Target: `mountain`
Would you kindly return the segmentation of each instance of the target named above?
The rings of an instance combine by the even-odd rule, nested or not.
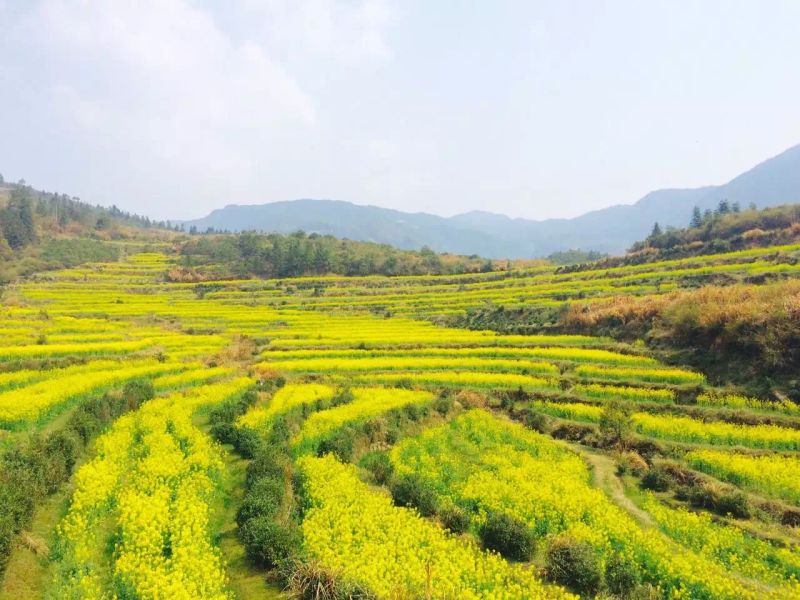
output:
[[[620,254],[634,242],[645,237],[657,220],[662,226],[686,227],[694,205],[703,209],[714,209],[722,198],[745,206],[752,203],[761,208],[800,201],[800,144],[760,164],[725,184],[691,189],[665,189],[651,192],[633,205],[616,205],[569,219],[527,220],[481,211],[474,211],[447,218],[424,213],[410,213],[373,206],[362,206],[343,201],[305,199],[257,205],[230,205],[214,211],[204,218],[183,222],[187,228],[239,231],[250,230],[284,233],[302,230],[352,239],[390,244],[403,249],[416,249],[427,246],[436,251],[470,255],[475,254],[491,258],[520,258],[544,256],[553,252],[575,248]]]

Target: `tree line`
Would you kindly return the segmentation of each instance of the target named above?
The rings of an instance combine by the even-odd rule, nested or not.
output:
[[[495,266],[491,261],[478,258],[436,253],[427,246],[418,251],[400,250],[388,245],[339,239],[332,236],[299,231],[289,235],[247,232],[235,235],[204,235],[190,239],[181,245],[182,264],[186,269],[206,264],[214,264],[226,268],[231,276],[290,277],[309,275],[339,274],[352,276],[378,274],[383,275],[448,274],[477,272],[493,270]]]

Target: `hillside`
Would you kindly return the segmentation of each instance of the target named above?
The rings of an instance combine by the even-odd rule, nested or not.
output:
[[[89,261],[103,261],[114,260],[127,253],[159,248],[174,237],[174,232],[167,229],[164,223],[155,223],[144,217],[123,212],[115,207],[107,208],[91,205],[63,194],[42,192],[26,185],[5,183],[0,185],[0,284],[37,272],[73,266]]]
[[[668,230],[636,243],[628,255],[556,268],[551,280],[559,284],[543,299],[497,296],[494,303],[471,307],[449,318],[450,324],[509,333],[566,333],[608,336],[624,341],[643,340],[661,359],[698,368],[718,382],[735,382],[763,395],[776,390],[800,401],[800,380],[796,379],[800,364],[800,289],[796,279],[800,262],[800,204],[765,209],[713,214],[694,227]]]
[[[113,261],[133,252],[166,251],[180,255],[181,262],[164,275],[172,281],[200,282],[215,278],[229,279],[270,276],[289,277],[332,274],[351,275],[374,275],[452,274],[490,271],[496,267],[491,261],[479,257],[437,253],[425,247],[419,250],[402,250],[389,245],[338,239],[332,236],[299,232],[263,235],[250,233],[189,235],[168,224],[125,213],[117,209],[90,205],[64,195],[41,192],[25,185],[8,184],[0,187],[0,284],[43,271],[75,266],[88,262]]]
[[[538,221],[511,218],[487,212],[475,211],[448,218],[422,213],[410,213],[371,206],[360,206],[345,201],[307,199],[256,205],[230,205],[214,211],[204,218],[184,222],[187,228],[240,231],[250,229],[288,233],[299,229],[346,238],[386,243],[403,249],[418,249],[426,245],[436,251],[470,255],[476,254],[490,258],[530,258],[575,248],[618,254],[647,235],[655,222],[665,226],[683,227],[687,224],[693,208],[714,209],[722,199],[744,206],[754,204],[761,208],[800,201],[800,144],[742,174],[725,184],[692,189],[668,189],[651,192],[634,204],[613,206],[570,219],[553,219]]]

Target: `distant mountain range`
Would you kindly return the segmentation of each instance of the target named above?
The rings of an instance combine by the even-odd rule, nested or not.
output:
[[[497,258],[517,258],[546,256],[552,252],[570,249],[595,250],[620,254],[634,242],[647,236],[655,221],[664,226],[687,226],[693,206],[714,209],[722,198],[746,206],[752,202],[761,208],[783,204],[800,202],[800,144],[760,164],[723,185],[688,189],[667,189],[651,192],[633,205],[617,205],[569,219],[528,220],[480,211],[474,211],[447,218],[424,213],[411,213],[371,206],[356,205],[345,201],[304,199],[256,205],[230,205],[212,212],[204,218],[183,222],[187,228],[194,226],[203,231],[209,228],[233,231],[255,230],[267,232],[290,233],[299,229],[351,239],[384,243],[405,249],[416,249],[427,246],[437,251]]]

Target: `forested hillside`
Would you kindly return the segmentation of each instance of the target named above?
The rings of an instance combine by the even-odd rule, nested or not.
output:
[[[453,317],[454,323],[464,326],[508,332],[555,332],[605,335],[628,341],[642,339],[669,362],[693,365],[719,381],[735,381],[763,394],[776,387],[800,398],[800,351],[800,288],[795,278],[800,258],[800,205],[790,205],[762,210],[750,209],[742,211],[722,203],[716,212],[695,213],[693,227],[654,232],[646,240],[636,243],[628,255],[557,268],[556,274],[569,279],[607,279],[615,286],[648,283],[647,288],[616,287],[616,292],[593,298],[586,287],[547,305],[497,303],[468,309],[467,313]]]
[[[141,250],[145,244],[168,240],[171,236],[164,223],[157,224],[146,218],[126,213],[114,207],[106,208],[91,205],[63,194],[37,191],[23,183],[16,184],[0,184],[0,283],[40,271],[73,266],[92,260],[114,260],[128,250]]]
[[[400,250],[388,245],[346,240],[299,231],[289,235],[245,233],[237,234],[214,234],[196,235],[180,243],[181,267],[172,272],[170,277],[175,280],[208,279],[211,275],[205,265],[213,265],[213,277],[289,277],[332,274],[351,275],[401,275],[462,273],[491,271],[498,267],[510,265],[509,261],[498,261],[497,266],[493,261],[474,256],[469,257],[436,253],[427,248],[417,251]]]

